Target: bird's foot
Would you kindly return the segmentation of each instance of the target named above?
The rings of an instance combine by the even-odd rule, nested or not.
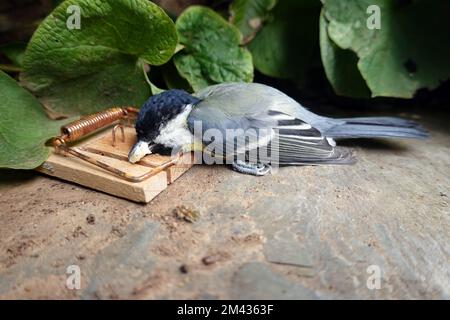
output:
[[[271,172],[272,167],[270,165],[258,163],[257,164],[253,163],[246,162],[239,160],[233,162],[232,167],[234,170],[244,174],[246,174],[258,176],[263,176]]]

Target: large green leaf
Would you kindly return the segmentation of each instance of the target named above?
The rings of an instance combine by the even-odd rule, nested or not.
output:
[[[450,43],[447,39],[450,32],[448,21],[448,15],[450,11],[450,2],[446,0],[419,0],[403,1],[381,0],[326,0],[324,6],[326,18],[329,22],[328,35],[340,48],[353,50],[359,56],[358,67],[373,96],[383,96],[409,98],[413,96],[417,89],[425,87],[433,89],[450,76],[450,65],[448,61],[450,54]],[[369,29],[366,22],[371,15],[366,12],[370,5],[378,5],[381,13],[381,29]]]
[[[51,150],[45,146],[45,142],[51,137],[58,133],[58,129],[63,123],[50,120],[46,115],[37,99],[24,89],[17,84],[17,82],[4,73],[0,71],[0,168],[28,169],[32,169],[38,166],[46,160]]]
[[[140,105],[150,94],[150,89],[146,83],[142,70],[142,62],[154,65],[161,65],[170,59],[177,43],[177,36],[174,24],[161,8],[146,0],[67,0],[55,9],[44,21],[35,33],[26,51],[24,61],[25,72],[22,76],[23,84],[39,97],[50,114],[76,115],[89,113],[115,105]],[[65,23],[72,15],[66,11],[72,4],[81,8],[81,29],[69,29]]]
[[[371,94],[357,67],[357,63],[358,59],[355,53],[349,50],[343,50],[336,46],[329,38],[327,30],[328,22],[322,13],[320,17],[320,40],[321,56],[326,75],[333,87],[336,94],[346,96],[358,98],[368,98]]]
[[[248,46],[253,55],[255,67],[260,72],[269,76],[294,79],[302,81],[308,68],[310,65],[315,47],[318,41],[319,31],[319,25],[320,3],[318,0],[283,0],[278,2],[272,12],[272,16],[258,33],[254,39]]]
[[[248,50],[239,46],[242,36],[239,30],[222,18],[219,14],[208,8],[200,6],[192,6],[182,13],[176,22],[176,26],[179,34],[180,42],[186,47],[174,56],[174,61],[175,65],[182,76],[187,79],[192,88],[196,91],[209,85],[226,82],[237,82],[242,81],[251,82],[253,78],[253,67],[251,54]]]
[[[231,21],[241,32],[244,38],[242,43],[247,43],[253,39],[256,34],[260,29],[268,16],[268,12],[273,9],[278,0],[234,0],[230,7]]]

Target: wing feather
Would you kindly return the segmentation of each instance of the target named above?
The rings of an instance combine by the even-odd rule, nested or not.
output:
[[[215,154],[220,154],[229,157],[230,149],[234,155],[262,148],[271,149],[270,154],[278,153],[278,159],[270,159],[280,165],[295,164],[349,163],[353,161],[350,154],[346,151],[330,144],[327,138],[307,121],[312,117],[310,112],[303,112],[304,117],[300,118],[300,113],[296,111],[301,107],[297,102],[275,89],[259,84],[236,84],[225,84],[209,87],[197,94],[202,101],[195,107],[188,119],[188,127],[193,130],[195,121],[201,121],[203,133],[210,129],[216,129],[222,133],[223,141],[203,141],[210,150],[214,150]],[[250,143],[232,148],[225,146],[229,143],[236,145],[236,140],[244,136],[233,137],[233,141],[227,141],[226,131],[241,129],[243,133],[249,140],[256,139],[257,143]],[[258,159],[248,159],[252,161],[264,161],[257,151]],[[263,129],[264,133],[260,133],[258,129]]]

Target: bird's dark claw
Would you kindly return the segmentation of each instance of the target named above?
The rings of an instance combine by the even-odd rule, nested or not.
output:
[[[234,170],[244,174],[248,174],[258,176],[263,176],[271,172],[272,167],[270,165],[266,164],[256,163],[258,164],[246,162],[239,160],[233,162],[232,167]]]

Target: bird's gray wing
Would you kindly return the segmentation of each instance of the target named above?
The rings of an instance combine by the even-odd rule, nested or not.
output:
[[[250,141],[257,141],[257,143],[249,143],[244,145],[246,151],[269,146],[278,150],[279,164],[286,164],[339,163],[348,158],[348,154],[335,147],[318,129],[309,124],[317,116],[303,108],[294,100],[281,92],[271,87],[254,83],[226,83],[205,88],[195,95],[202,101],[195,106],[188,119],[188,126],[192,132],[196,132],[194,124],[201,125],[204,143],[217,154],[230,155],[230,149],[225,150],[225,144],[236,145],[236,139],[241,139],[243,133]],[[220,132],[224,142],[220,141],[211,141],[211,135],[207,134],[210,129]],[[227,129],[234,130],[235,134],[227,136]],[[238,147],[233,153],[240,153],[244,151]],[[233,142],[228,138],[233,137]]]

